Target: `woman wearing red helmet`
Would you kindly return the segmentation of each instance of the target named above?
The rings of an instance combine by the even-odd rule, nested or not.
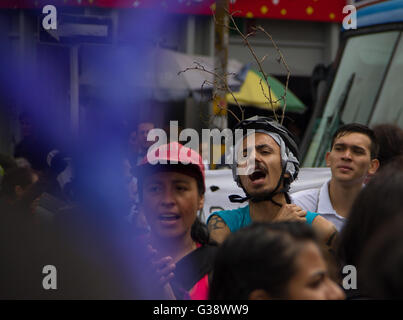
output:
[[[198,215],[204,204],[205,178],[203,162],[201,156],[195,151],[176,142],[172,142],[150,151],[138,168],[139,174],[139,190],[143,210],[150,228],[150,232],[146,239],[154,256],[153,263],[161,279],[161,281],[176,299],[188,298],[193,299],[208,299],[208,275],[212,268],[216,246],[210,246],[209,234],[206,225],[199,220]]]

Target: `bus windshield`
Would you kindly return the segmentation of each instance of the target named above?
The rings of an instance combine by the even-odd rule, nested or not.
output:
[[[394,54],[385,80],[382,87],[382,90],[376,103],[373,114],[369,122],[370,126],[381,123],[392,122],[403,128],[403,87],[401,78],[403,74],[403,33],[401,33],[398,45]]]
[[[333,134],[341,124],[356,122],[364,124],[379,122],[378,120],[396,122],[396,109],[403,109],[395,104],[403,100],[403,92],[398,80],[403,71],[403,48],[400,31],[383,32],[354,36],[348,39],[328,98],[323,113],[319,126],[306,155],[303,166],[311,167],[325,166],[325,154],[330,148],[331,138]],[[385,83],[391,83],[391,88],[383,89]],[[388,104],[388,111],[385,116],[385,104]],[[392,70],[391,65],[396,65],[396,70]],[[395,112],[394,118],[390,116]],[[390,101],[392,98],[394,103]],[[395,53],[400,52],[400,55]]]

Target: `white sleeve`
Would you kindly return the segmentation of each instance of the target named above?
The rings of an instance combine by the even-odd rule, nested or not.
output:
[[[294,193],[290,195],[292,203],[293,203],[299,206],[304,210],[314,212],[316,211],[318,199],[319,189],[307,189],[309,190],[305,190]]]

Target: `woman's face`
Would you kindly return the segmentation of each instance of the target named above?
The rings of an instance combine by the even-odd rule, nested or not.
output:
[[[311,241],[307,241],[297,255],[295,262],[296,272],[289,282],[288,289],[288,299],[293,300],[333,300],[344,299],[345,295],[339,286],[335,282],[330,279],[324,259],[317,245]]]
[[[191,227],[195,220],[198,212],[204,205],[204,196],[199,195],[196,179],[187,175],[176,172],[157,172],[145,178],[143,188],[143,206],[147,221],[151,229],[152,234],[162,238],[167,238],[180,237],[186,235],[190,236]]]

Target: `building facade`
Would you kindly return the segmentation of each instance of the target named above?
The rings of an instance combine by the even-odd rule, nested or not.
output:
[[[47,92],[44,103],[52,107],[55,115],[67,119],[72,130],[78,132],[85,119],[97,111],[94,105],[91,83],[84,83],[83,78],[89,59],[84,53],[93,50],[102,51],[105,46],[133,45],[133,34],[142,33],[142,27],[147,29],[145,40],[159,46],[192,55],[214,56],[214,21],[212,13],[216,9],[213,1],[191,1],[167,0],[163,1],[119,0],[63,0],[51,1],[58,10],[58,15],[70,15],[78,17],[97,17],[109,22],[111,27],[107,40],[96,43],[77,42],[73,44],[60,41],[49,41],[49,35],[41,28],[42,10],[49,1],[4,0],[0,4],[1,41],[14,57],[18,57],[19,67],[22,71],[27,64],[33,64],[35,70],[43,70],[39,77],[52,79],[52,85]],[[340,24],[343,18],[342,10],[347,1],[309,0],[230,0],[230,12],[234,12],[235,22],[246,35],[253,26],[261,25],[271,35],[283,54],[291,73],[290,87],[304,102],[309,104],[309,80],[315,66],[321,63],[326,65],[332,62],[337,51]],[[192,98],[172,103],[155,103],[152,112],[161,123],[168,119],[179,120],[180,126],[200,129],[206,125],[201,118],[200,113],[209,114],[210,105],[196,102]],[[3,108],[1,116],[0,152],[10,153],[16,141],[18,141],[17,116],[24,104],[18,97],[2,101],[10,108]],[[259,57],[268,56],[263,65],[265,72],[284,80],[288,71],[277,62],[277,52],[272,42],[263,34],[257,34],[250,38],[250,42]],[[251,63],[251,68],[258,68],[239,35],[231,31],[229,35],[229,58],[236,59],[244,64]],[[133,24],[133,21],[142,21],[147,10],[149,18],[138,24]],[[163,15],[164,23],[156,23]]]

